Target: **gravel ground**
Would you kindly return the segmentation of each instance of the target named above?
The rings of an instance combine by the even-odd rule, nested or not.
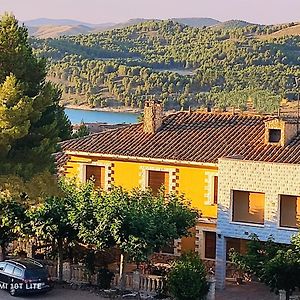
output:
[[[237,285],[234,283],[227,283],[225,290],[219,291],[216,292],[216,300],[277,300],[280,298],[273,293],[270,293],[269,289],[265,285],[258,283],[253,282],[241,285]],[[10,296],[6,291],[0,290],[0,300],[11,300],[15,299],[20,300],[30,300],[28,299],[37,300],[108,300],[88,291],[76,290],[68,289],[57,287],[55,289],[46,294],[40,295],[36,295],[24,296],[15,298]]]
[[[35,295],[15,297],[10,296],[10,294],[5,291],[1,290],[0,293],[0,299],[3,300],[30,300],[28,299],[37,300],[100,300],[104,299],[96,295],[87,291],[75,290],[66,289],[60,288],[56,288],[46,294],[39,295]]]
[[[227,283],[225,290],[219,291],[216,292],[216,300],[278,300],[279,298],[278,296],[273,293],[270,292],[269,288],[264,285],[260,283],[250,282],[252,283],[247,283],[240,285],[234,284],[236,283]]]

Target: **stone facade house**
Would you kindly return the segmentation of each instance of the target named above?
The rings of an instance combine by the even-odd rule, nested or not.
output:
[[[225,287],[226,262],[229,248],[234,248],[238,251],[242,252],[246,250],[246,241],[250,239],[253,234],[257,235],[260,240],[265,241],[271,237],[278,243],[289,244],[292,236],[299,231],[300,211],[300,147],[299,124],[293,119],[274,118],[265,122],[265,127],[263,132],[265,148],[274,147],[270,153],[262,149],[256,152],[256,157],[252,160],[248,160],[242,155],[229,158],[221,158],[218,162],[219,187],[217,233],[216,268],[217,285],[220,289]]]
[[[195,228],[193,237],[177,240],[168,251],[175,255],[179,255],[182,251],[193,250],[197,251],[202,258],[213,261],[216,256],[216,243],[220,262],[219,266],[223,266],[225,241],[224,237],[231,236],[230,230],[223,234],[223,224],[231,225],[230,212],[230,199],[233,190],[229,182],[240,179],[244,186],[236,185],[236,194],[243,198],[247,197],[238,191],[245,191],[256,192],[260,190],[247,185],[250,181],[243,176],[251,176],[256,177],[256,168],[252,169],[250,175],[247,166],[260,166],[264,164],[273,166],[273,162],[287,164],[293,169],[300,161],[300,140],[297,136],[297,127],[293,120],[283,120],[272,117],[211,112],[178,112],[164,117],[162,105],[154,101],[148,101],[145,106],[144,121],[140,123],[67,141],[61,144],[64,158],[60,171],[67,177],[85,181],[93,176],[98,187],[109,190],[113,185],[131,189],[137,187],[143,188],[150,187],[155,194],[162,184],[167,192],[182,193],[191,201],[191,205],[199,209],[202,213]],[[264,197],[260,196],[252,198],[257,205],[256,209],[261,209]],[[290,187],[290,193],[282,192],[283,195],[299,195],[299,190]],[[240,233],[232,236],[240,239],[245,237],[241,230]],[[220,267],[218,271],[222,279],[224,269]],[[217,225],[217,213],[219,214],[221,223]],[[247,208],[237,206],[237,211]],[[238,161],[243,165],[232,166]],[[258,222],[261,216],[257,214]],[[257,223],[258,228],[263,225]],[[231,163],[232,167],[225,166]],[[260,193],[266,193],[263,189]]]

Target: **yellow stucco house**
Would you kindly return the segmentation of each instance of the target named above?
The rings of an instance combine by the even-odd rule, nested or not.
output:
[[[218,159],[222,157],[234,157],[241,156],[246,160],[266,160],[276,151],[280,151],[277,145],[268,144],[265,139],[266,123],[271,128],[270,118],[267,117],[207,112],[179,112],[163,117],[163,109],[161,104],[154,101],[148,101],[145,106],[143,122],[112,130],[90,135],[86,137],[71,140],[61,143],[62,150],[66,157],[62,170],[65,176],[72,177],[85,181],[94,176],[96,186],[109,190],[113,185],[131,189],[137,187],[151,187],[154,193],[163,185],[167,191],[182,193],[190,200],[193,206],[201,210],[202,214],[194,231],[194,237],[175,241],[174,247],[169,251],[178,256],[183,251],[191,249],[197,251],[202,258],[215,259],[216,251],[216,227],[218,196]]]

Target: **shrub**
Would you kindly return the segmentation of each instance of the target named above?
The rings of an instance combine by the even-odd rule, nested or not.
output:
[[[109,289],[111,286],[111,282],[114,276],[114,273],[110,271],[106,268],[101,268],[98,272],[98,284],[99,288],[104,289]]]
[[[167,286],[170,293],[175,299],[180,300],[200,300],[204,299],[207,294],[209,290],[209,284],[206,278],[207,274],[204,266],[199,256],[195,253],[186,253],[181,256],[180,259],[173,264],[170,271],[167,276]]]

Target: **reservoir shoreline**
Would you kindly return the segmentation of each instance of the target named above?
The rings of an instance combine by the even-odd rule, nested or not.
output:
[[[73,125],[83,123],[94,123],[113,124],[111,125],[118,124],[132,124],[138,122],[138,118],[140,114],[135,111],[131,111],[125,110],[124,111],[118,110],[119,111],[113,110],[106,110],[84,109],[81,105],[80,108],[74,106],[65,106],[65,112],[69,119]]]
[[[68,104],[66,105],[62,104],[64,108],[69,109],[79,110],[88,111],[108,112],[112,112],[117,113],[117,112],[124,113],[134,113],[138,114],[142,113],[143,110],[142,109],[127,107],[105,107],[101,108],[97,107],[93,108],[87,105],[76,105]]]

